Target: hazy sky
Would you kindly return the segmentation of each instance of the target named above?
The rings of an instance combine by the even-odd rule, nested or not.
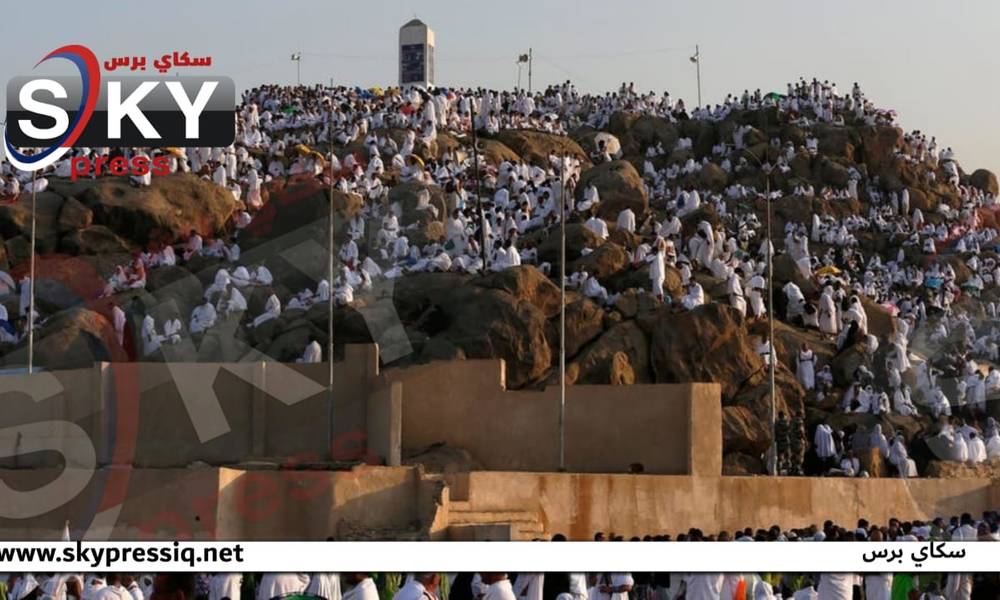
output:
[[[175,0],[165,3],[107,3],[94,10],[75,1],[7,2],[0,20],[0,81],[31,72],[31,66],[49,50],[73,42],[89,46],[101,60],[121,54],[155,56],[178,49],[213,58],[213,71],[234,78],[239,89],[265,82],[295,83],[296,70],[289,54],[302,50],[302,82],[334,82],[365,86],[393,84],[397,76],[396,49],[398,27],[416,14],[436,31],[436,77],[438,85],[479,85],[512,88],[517,80],[516,55],[532,47],[535,55],[533,79],[535,88],[569,79],[586,91],[610,91],[623,81],[634,81],[639,89],[667,90],[694,105],[696,98],[695,69],[688,59],[696,43],[702,47],[702,99],[718,103],[728,92],[757,89],[784,92],[786,83],[801,76],[832,80],[844,91],[856,80],[877,104],[897,109],[904,128],[924,130],[955,149],[965,170],[984,166],[1000,173],[1000,136],[996,136],[1000,114],[1000,52],[996,49],[1000,2],[985,0],[946,2],[926,0],[839,0],[835,3],[798,0],[713,1],[629,0],[596,1],[508,0],[487,3],[473,0],[258,1]]]

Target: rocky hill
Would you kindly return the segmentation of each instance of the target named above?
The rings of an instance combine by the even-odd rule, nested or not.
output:
[[[675,302],[667,305],[638,290],[649,289],[648,266],[635,269],[628,259],[640,236],[613,228],[616,214],[627,205],[639,216],[664,214],[649,198],[641,176],[645,149],[658,143],[672,149],[680,136],[692,139],[692,148],[654,158],[657,167],[710,157],[714,145],[732,140],[734,129],[747,124],[746,152],[772,164],[781,150],[767,143],[774,137],[801,147],[809,135],[819,138],[819,153],[798,152],[788,173],[773,171],[769,184],[784,196],[774,201],[775,293],[778,315],[784,315],[782,285],[794,280],[811,302],[818,298],[817,282],[800,278],[783,249],[786,222],[810,224],[813,214],[868,215],[870,196],[863,186],[858,200],[803,199],[790,195],[796,185],[845,187],[851,167],[886,190],[909,189],[911,206],[921,209],[930,224],[946,219],[939,206],[962,210],[962,199],[942,173],[932,182],[902,154],[905,134],[897,127],[848,122],[846,126],[816,125],[808,131],[782,120],[775,109],[736,111],[723,121],[690,120],[673,123],[661,118],[617,113],[606,128],[622,142],[623,159],[584,168],[578,193],[591,181],[601,193],[600,215],[609,221],[611,237],[604,242],[577,219],[567,225],[568,270],[583,266],[612,293],[622,294],[612,308],[605,308],[574,291],[569,293],[567,309],[567,383],[620,385],[656,382],[713,381],[722,384],[726,462],[730,472],[761,472],[760,458],[770,443],[767,369],[753,342],[767,331],[765,323],[750,323],[728,305],[721,281],[702,271],[695,275],[712,302],[689,312],[675,306],[683,293],[680,273],[669,267],[665,289]],[[119,348],[109,321],[111,300],[137,316],[147,311],[161,321],[177,315],[184,323],[224,261],[199,257],[183,265],[149,270],[147,288],[99,299],[107,276],[151,241],[179,239],[193,229],[211,238],[225,231],[239,204],[229,193],[194,175],[155,176],[151,188],[137,189],[118,177],[71,182],[53,179],[49,190],[38,196],[38,301],[44,320],[36,343],[36,364],[52,369],[88,365],[95,360],[128,360],[137,357],[132,341]],[[388,366],[445,359],[500,357],[506,361],[510,388],[551,385],[558,383],[559,287],[536,268],[526,265],[487,275],[424,273],[376,282],[372,292],[357,295],[355,305],[334,310],[335,344],[378,341]],[[275,292],[284,299],[326,276],[328,192],[317,180],[301,176],[267,184],[265,209],[239,237],[245,265],[265,264],[275,275]],[[282,361],[295,360],[312,339],[327,344],[327,306],[288,312],[254,330],[243,325],[210,333],[197,343],[168,348],[148,360],[235,361],[258,352]],[[864,357],[857,346],[837,352],[833,342],[819,334],[779,321],[776,332],[778,408],[802,410],[807,396],[793,374],[795,350],[806,340],[822,364],[832,364],[836,385],[842,389]],[[532,131],[507,131],[481,142],[481,160],[490,165],[521,159],[544,162],[552,151],[575,154],[587,162],[596,131],[584,127],[567,137]],[[17,279],[27,271],[30,198],[25,194],[17,203],[0,206],[1,266]],[[393,185],[388,201],[400,201],[411,244],[444,239],[445,192],[430,185],[431,204],[440,207],[438,221],[416,208],[421,183]],[[709,162],[699,173],[681,178],[682,184],[719,193],[734,182],[764,190],[767,175],[752,166],[734,175]],[[806,409],[808,423],[872,424],[876,416],[840,414],[835,395]],[[336,238],[343,241],[346,222],[364,206],[361,197],[338,192],[334,196]],[[861,252],[894,260],[898,245],[880,234],[858,231]],[[527,235],[524,244],[558,269],[559,239],[541,232]],[[469,154],[469,139],[441,132],[435,146],[417,148],[426,157],[440,156],[449,148]],[[942,260],[955,267],[960,282],[970,274],[961,255],[945,252],[929,257],[907,249],[908,257],[920,265]],[[893,320],[883,307],[867,302],[871,332],[882,338],[893,332]],[[961,173],[961,182],[998,195],[997,179],[991,172]],[[915,433],[929,426],[929,418],[883,417],[884,426]],[[2,364],[16,366],[27,362],[24,342],[0,348]],[[714,209],[706,208],[684,218],[685,239],[700,220],[723,224]],[[764,201],[730,200],[731,210],[765,215]],[[259,290],[248,298],[250,315],[260,314],[269,291]],[[982,302],[963,299],[962,308],[983,319]],[[367,158],[364,146],[357,144],[336,151]],[[994,212],[980,207],[981,222],[996,225]],[[926,464],[927,450],[911,446],[911,454]],[[17,314],[17,297],[4,299],[10,314]],[[933,354],[931,344],[913,350]],[[993,288],[982,299],[998,299]],[[814,255],[827,248],[813,245]]]

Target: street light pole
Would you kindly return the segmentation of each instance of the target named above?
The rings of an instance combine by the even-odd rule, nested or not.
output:
[[[291,59],[292,61],[296,62],[297,68],[297,85],[301,85],[301,58],[302,56],[301,51],[296,51],[298,52],[292,54]]]
[[[528,61],[528,90],[529,96],[532,92],[532,76],[533,54],[533,50],[529,46]]]
[[[770,168],[765,168],[761,160],[748,150],[744,149],[744,155],[752,157],[765,176],[766,241],[767,265],[768,310],[769,380],[771,445],[767,465],[769,474],[777,475],[776,420],[776,354],[774,330],[774,322],[775,314],[773,293],[774,283],[772,229],[772,217]]]
[[[772,446],[770,471],[773,475],[777,475],[776,418],[776,355],[774,329],[775,308],[773,299],[774,287],[772,230],[772,212],[770,191],[770,170],[766,170],[765,174],[766,180],[766,195],[765,199],[766,207],[767,249],[768,293],[769,327],[769,345],[770,385],[770,407]]]
[[[558,172],[559,180],[560,232],[560,401],[559,424],[560,445],[559,466],[560,471],[565,471],[566,466],[565,455],[566,376],[566,240],[565,217],[565,187],[566,183],[564,175],[565,156],[560,156]]]
[[[482,263],[482,269],[484,273],[487,271],[487,256],[485,224],[486,220],[485,214],[482,207],[481,189],[478,156],[478,145],[476,129],[476,117],[475,96],[470,100],[472,140],[474,165],[474,174],[476,186],[476,204],[480,222],[480,251]]]
[[[700,50],[699,45],[696,44],[696,51],[695,55],[691,57],[690,61],[696,64],[697,89],[698,105],[700,108],[702,104],[701,86],[700,71]]]
[[[334,424],[334,363],[333,359],[334,349],[334,304],[333,293],[334,271],[334,181],[335,177],[333,169],[334,161],[333,111],[331,106],[328,125],[329,133],[330,155],[329,166],[330,170],[329,193],[328,256],[328,342],[327,346],[329,418],[328,431],[329,438],[327,448],[332,452]]]
[[[37,171],[32,171],[32,198],[31,215],[29,283],[30,287],[30,293],[28,319],[28,368],[29,374],[33,373],[34,336],[35,312],[35,283],[36,225],[36,209]]]

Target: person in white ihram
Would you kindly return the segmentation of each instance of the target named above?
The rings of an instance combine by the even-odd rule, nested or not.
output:
[[[337,573],[313,573],[310,577],[309,585],[306,589],[306,594],[312,596],[326,600],[342,600],[341,585],[340,575]]]
[[[512,585],[513,592],[516,598],[530,600],[542,600],[543,596],[544,573],[519,573]]]
[[[92,600],[132,600],[131,595],[122,584],[122,578],[120,574],[115,573],[107,574],[106,583],[107,585],[94,593]]]
[[[341,600],[379,600],[377,587],[368,573],[346,573],[341,576],[343,582],[351,586],[347,591],[343,593]]]
[[[486,587],[482,600],[517,600],[516,596],[514,595],[510,581],[505,573],[481,573],[481,578]]]
[[[310,578],[307,574],[301,573],[268,573],[263,576],[260,582],[257,592],[257,600],[269,600],[295,594],[303,594],[309,585]]]
[[[393,597],[393,600],[437,600],[437,592],[440,582],[440,574],[436,573],[416,573],[411,580],[408,580],[396,593]]]
[[[209,593],[208,600],[241,600],[241,589],[243,577],[240,573],[214,573],[209,580]]]

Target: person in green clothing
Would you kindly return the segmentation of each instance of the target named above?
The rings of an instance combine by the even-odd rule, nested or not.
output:
[[[911,593],[915,592],[919,593],[919,575],[908,573],[898,573],[894,575],[891,591],[891,596],[892,600],[910,600]]]

